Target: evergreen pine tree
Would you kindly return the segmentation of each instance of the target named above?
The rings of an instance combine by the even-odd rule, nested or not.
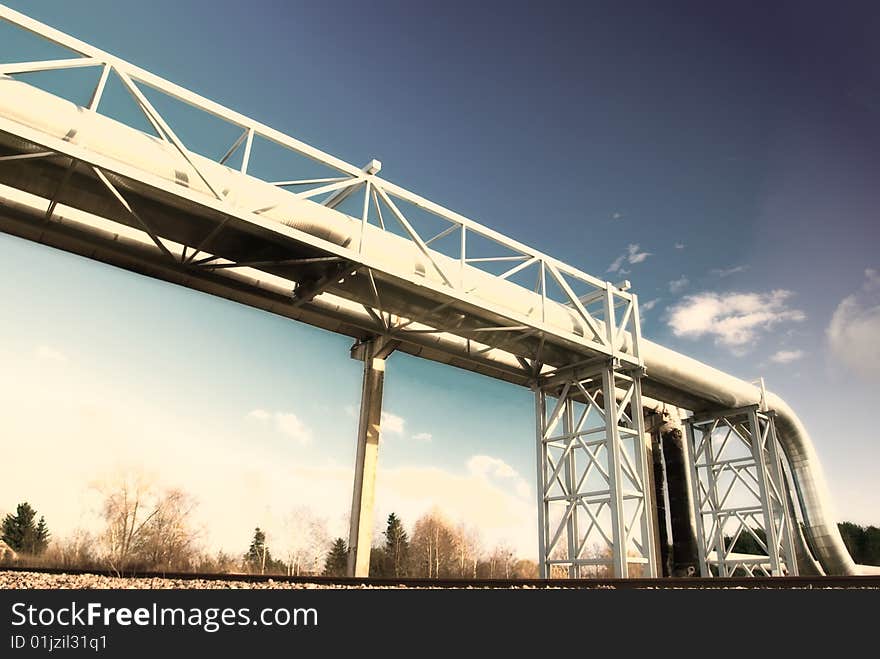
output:
[[[342,538],[337,538],[334,542],[325,562],[324,576],[345,576],[347,570],[348,554],[348,549],[346,541]]]
[[[388,565],[387,569],[388,575],[398,577],[403,576],[406,568],[409,548],[409,542],[407,534],[400,519],[392,512],[388,518],[385,534],[386,539],[385,550],[385,555]]]
[[[8,514],[4,519],[2,525],[2,540],[16,552],[35,555],[43,552],[48,544],[49,534],[45,519],[41,517],[38,525],[34,523],[36,512],[26,501],[17,506],[16,515]]]
[[[265,533],[257,526],[250,547],[244,558],[245,563],[250,571],[254,572],[265,573],[266,567],[272,564],[271,556],[267,546]]]
[[[50,533],[44,517],[42,515],[35,529],[34,540],[33,554],[41,554],[47,549]]]

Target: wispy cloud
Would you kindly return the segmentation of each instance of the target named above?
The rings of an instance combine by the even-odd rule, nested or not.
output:
[[[283,433],[291,437],[301,444],[304,445],[310,444],[312,440],[312,433],[305,425],[295,414],[291,413],[276,412],[275,419],[277,428]]]
[[[826,332],[831,350],[850,369],[866,378],[873,379],[880,377],[880,311],[880,272],[870,268],[864,271],[864,280],[861,290],[846,297],[837,306]]]
[[[392,413],[383,411],[381,415],[381,429],[383,433],[404,434],[405,419]]]
[[[623,218],[623,214],[619,212],[614,212],[611,216],[613,220],[619,220]]]
[[[805,315],[801,310],[789,308],[788,301],[794,293],[786,290],[775,290],[768,293],[718,293],[706,292],[688,296],[670,309],[668,324],[676,336],[688,338],[713,337],[717,344],[739,349],[755,340],[758,334],[784,322],[804,321]]]
[[[622,254],[612,262],[607,271],[608,272],[622,272],[624,263],[633,264],[637,264],[646,260],[652,253],[640,251],[640,245],[636,244],[629,244],[625,253]]]
[[[725,269],[714,269],[710,270],[710,273],[719,277],[723,278],[748,270],[749,266],[744,265],[737,266]]]
[[[528,484],[517,471],[502,459],[486,455],[474,455],[467,462],[467,468],[470,474],[477,477],[487,479],[499,479],[511,482],[514,486],[515,490],[520,496],[528,497],[530,489]]]
[[[660,302],[662,298],[655,298],[644,302],[639,303],[639,311],[650,311]]]
[[[430,442],[432,439],[432,434],[428,432],[420,432],[413,435],[412,439],[423,442]]]
[[[262,409],[255,409],[248,413],[247,417],[256,419],[262,421],[267,421],[271,418],[272,414]]]
[[[313,438],[311,430],[294,413],[281,411],[271,412],[257,408],[248,413],[247,417],[266,424],[273,423],[276,430],[292,438],[298,443],[302,445],[307,445],[311,443]]]
[[[68,360],[67,356],[62,352],[47,345],[41,345],[36,348],[35,353],[36,359],[43,362],[62,363],[66,363]]]
[[[680,278],[669,282],[668,285],[669,291],[673,294],[677,294],[686,288],[690,282],[686,276],[682,275]]]
[[[405,432],[405,426],[406,422],[404,418],[391,412],[383,411],[381,414],[381,432],[384,434],[394,434],[403,435]],[[343,410],[347,416],[357,418],[358,416],[358,408],[353,405],[346,405]],[[419,435],[427,435],[428,439],[422,440],[427,442],[430,438],[430,434],[426,433],[419,433],[412,438],[420,439]]]
[[[770,361],[782,364],[789,363],[801,359],[805,353],[801,350],[780,350],[770,356]]]

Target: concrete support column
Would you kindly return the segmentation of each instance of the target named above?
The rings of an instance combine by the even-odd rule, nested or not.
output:
[[[380,338],[357,344],[352,348],[352,357],[363,361],[364,365],[352,502],[350,521],[348,567],[348,576],[365,577],[369,576],[370,557],[373,526],[373,512],[382,408],[383,391],[386,359],[397,345]]]

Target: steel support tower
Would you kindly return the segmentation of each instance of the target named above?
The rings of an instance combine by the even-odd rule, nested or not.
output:
[[[539,568],[541,577],[657,576],[654,493],[649,470],[650,436],[645,432],[641,388],[644,366],[625,363],[613,358],[597,359],[570,369],[561,369],[549,377],[539,378],[534,387],[536,402],[536,437]],[[638,301],[634,298],[627,303],[622,319],[625,326],[631,318],[634,326],[632,354],[639,356]],[[617,333],[615,307],[620,306],[609,293],[605,296],[603,317],[610,337]]]
[[[797,575],[792,529],[792,516],[788,506],[773,413],[760,410],[758,404],[690,418],[686,420],[693,503],[697,525],[700,568],[702,576]],[[747,553],[735,551],[739,539],[750,540],[751,551]]]

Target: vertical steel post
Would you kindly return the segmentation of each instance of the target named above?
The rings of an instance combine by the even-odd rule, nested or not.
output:
[[[546,545],[549,534],[549,523],[546,499],[547,461],[547,449],[545,441],[546,396],[543,390],[535,388],[536,442],[536,453],[537,475],[536,487],[537,497],[538,550],[539,577],[543,579],[549,578],[550,574]]]
[[[567,452],[565,458],[564,477],[568,498],[567,502],[570,509],[567,525],[568,555],[571,560],[569,567],[569,578],[578,578],[581,572],[577,563],[580,540],[577,521],[579,505],[577,494],[577,482],[576,453],[574,447],[576,438],[574,432],[573,409],[573,400],[567,399],[563,413],[563,433],[566,438]]]
[[[719,576],[729,576],[726,560],[727,549],[724,538],[724,530],[726,519],[721,509],[717,482],[716,459],[713,434],[716,424],[712,424],[709,430],[702,429],[702,440],[707,478],[708,497],[711,506],[712,518],[714,522],[715,536],[714,542]],[[708,547],[706,552],[708,561],[709,548]]]
[[[648,564],[647,574],[661,575],[658,559],[659,548],[656,527],[657,523],[652,475],[652,471],[648,461],[651,454],[651,438],[645,433],[645,429],[641,391],[641,377],[643,373],[641,369],[637,374],[631,373],[632,396],[630,404],[631,424],[634,434],[632,438],[636,473],[641,485],[642,501],[638,504],[643,507],[640,517],[642,552]],[[631,529],[626,535],[631,534]]]
[[[620,437],[617,422],[617,404],[614,383],[614,372],[612,368],[605,368],[602,372],[602,388],[603,392],[606,428],[606,449],[608,457],[609,493],[612,527],[612,561],[615,577],[624,578],[628,577],[627,548],[623,504],[623,489],[622,485]]]
[[[689,418],[686,423],[687,441],[683,443],[682,450],[684,459],[688,466],[691,476],[691,494],[698,540],[698,557],[701,576],[706,577],[712,576],[708,568],[707,548],[708,544],[702,514],[703,498],[701,492],[701,483],[697,466],[697,460],[700,452],[697,443],[695,430]]]
[[[355,346],[352,356],[363,360],[364,365],[352,502],[349,537],[349,549],[347,571],[349,576],[364,577],[369,576],[370,557],[373,527],[373,509],[375,494],[375,483],[381,425],[382,404],[386,358],[391,351],[379,338]]]

